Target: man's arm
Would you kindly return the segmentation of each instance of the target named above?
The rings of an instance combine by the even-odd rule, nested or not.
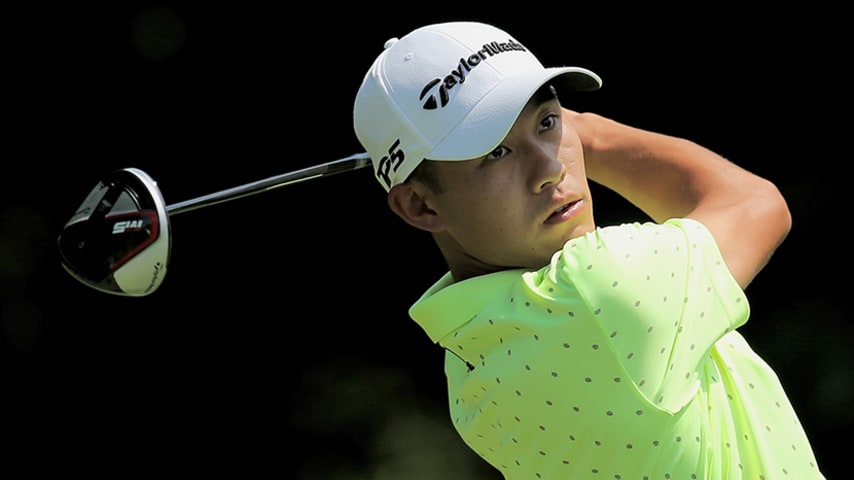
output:
[[[575,129],[582,141],[588,178],[618,193],[658,222],[675,217],[690,217],[703,223],[715,237],[730,270],[740,285],[745,288],[764,266],[791,229],[791,215],[785,200],[774,184],[738,166],[706,148],[687,140],[630,127],[595,114],[575,112],[564,110],[564,122]],[[571,129],[565,129],[565,134],[573,134]]]

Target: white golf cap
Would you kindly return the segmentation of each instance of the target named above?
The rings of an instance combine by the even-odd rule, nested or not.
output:
[[[405,180],[422,160],[458,161],[479,158],[496,148],[508,133],[530,97],[544,84],[551,83],[558,89],[595,90],[601,86],[601,80],[593,71],[572,66],[545,68],[529,50],[507,33],[491,25],[473,22],[450,22],[421,27],[398,39],[390,39],[365,76],[356,96],[354,108],[354,126],[357,137],[371,158],[376,177],[386,191]]]

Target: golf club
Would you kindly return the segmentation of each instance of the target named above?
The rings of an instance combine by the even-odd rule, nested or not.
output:
[[[136,297],[146,296],[157,290],[165,276],[171,249],[171,233],[170,216],[271,190],[283,186],[369,166],[371,162],[367,153],[358,153],[348,157],[282,174],[170,205],[166,205],[156,182],[145,172],[136,168],[125,168],[111,172],[96,184],[64,227],[57,241],[62,266],[70,275],[89,287],[111,294]]]

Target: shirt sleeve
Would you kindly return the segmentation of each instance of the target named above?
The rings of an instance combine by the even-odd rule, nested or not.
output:
[[[582,297],[616,357],[641,394],[653,405],[670,412],[678,412],[696,392],[703,366],[711,348],[722,336],[746,322],[749,315],[749,307],[743,291],[730,273],[710,232],[699,222],[689,219],[672,219],[662,224],[638,223],[602,228],[569,242],[554,257],[549,267],[540,271],[536,281],[553,283],[556,291],[564,289]]]

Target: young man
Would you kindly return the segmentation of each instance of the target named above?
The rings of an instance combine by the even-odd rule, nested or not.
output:
[[[736,329],[747,321],[750,309],[743,289],[754,279],[789,232],[792,217],[777,187],[693,142],[627,126],[597,115],[569,110],[558,101],[561,90],[594,90],[602,84],[595,73],[578,67],[546,68],[514,36],[487,24],[454,22],[423,27],[389,42],[369,70],[357,94],[354,110],[355,132],[372,160],[378,182],[388,191],[388,205],[405,222],[432,235],[450,270],[411,307],[410,316],[445,350],[451,420],[466,444],[509,479],[822,479],[811,445],[775,373],[754,353]],[[588,179],[615,191],[649,215],[642,223],[596,226]]]

